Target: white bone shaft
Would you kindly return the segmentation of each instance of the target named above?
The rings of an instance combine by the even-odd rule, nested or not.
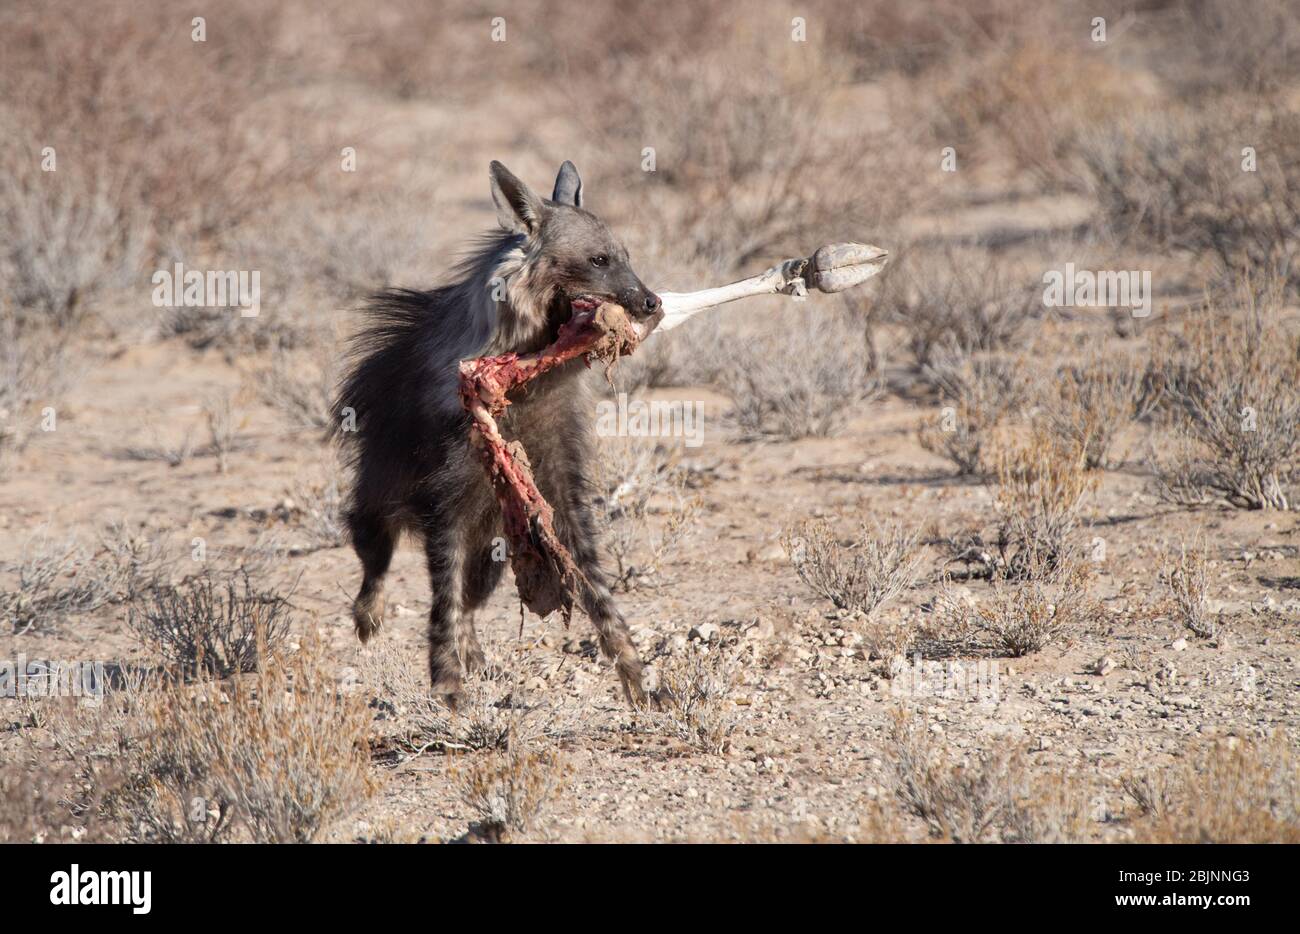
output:
[[[761,274],[719,287],[684,293],[660,292],[664,316],[654,333],[665,331],[680,325],[696,314],[739,299],[769,294],[805,295],[808,287],[806,278],[812,278],[816,288],[828,292],[839,291],[866,280],[884,268],[887,255],[884,250],[860,244],[836,244],[821,249],[810,258],[787,260]]]

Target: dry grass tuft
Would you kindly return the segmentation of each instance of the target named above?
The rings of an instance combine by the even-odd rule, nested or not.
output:
[[[835,606],[869,618],[882,606],[913,586],[920,574],[920,556],[916,553],[918,534],[897,524],[873,525],[863,521],[855,540],[846,545],[837,540],[824,520],[803,522],[792,534],[787,533],[782,542],[800,579],[817,594],[831,601]]]
[[[1086,837],[1088,820],[1086,800],[1070,782],[1033,776],[1023,748],[1003,746],[974,754],[968,762],[957,761],[947,746],[911,717],[899,713],[894,720],[887,756],[892,770],[895,795],[908,811],[925,821],[932,835],[957,843],[1002,842],[1038,843],[1078,841]]]
[[[1156,363],[1164,383],[1168,423],[1177,443],[1172,457],[1151,456],[1158,490],[1169,501],[1190,506],[1218,503],[1245,509],[1289,509],[1300,446],[1300,339],[1280,318],[1281,298],[1276,280],[1262,297],[1243,287],[1240,312],[1228,313],[1208,305],[1189,319],[1180,333],[1157,349]]]
[[[529,751],[515,743],[505,750],[490,752],[461,761],[450,773],[458,783],[461,798],[475,813],[478,821],[470,828],[476,838],[505,842],[515,833],[527,833],[536,828],[547,803],[559,790],[568,771],[559,752],[552,749]]]
[[[161,585],[150,589],[133,602],[128,617],[129,625],[146,644],[158,649],[167,664],[189,679],[200,675],[221,678],[257,670],[266,651],[275,651],[287,636],[292,623],[288,597],[257,587],[246,570],[219,576],[208,570],[177,585]]]
[[[1002,576],[1011,579],[1026,579],[1069,567],[1085,498],[1096,488],[1098,478],[1087,466],[1082,450],[1063,443],[1040,428],[1035,428],[1024,442],[1011,441],[999,447],[996,453],[995,507],[999,517],[998,540]]]
[[[736,728],[736,709],[731,700],[731,693],[739,679],[740,663],[734,653],[719,645],[707,646],[690,646],[674,654],[662,656],[653,663],[658,682],[652,696],[658,709],[646,714],[661,730],[708,754],[722,754],[729,748],[731,735]]]
[[[1173,603],[1177,619],[1198,638],[1215,639],[1221,631],[1221,620],[1210,615],[1207,596],[1208,586],[1208,564],[1203,540],[1198,538],[1189,545],[1183,542],[1177,554],[1168,557],[1162,570],[1161,579]]]
[[[1135,824],[1137,843],[1300,843],[1300,768],[1294,748],[1280,731],[1270,739],[1259,741],[1228,740],[1191,758],[1177,770],[1171,788],[1163,791],[1159,805],[1146,807],[1147,817]]]
[[[596,503],[605,523],[603,540],[606,553],[612,559],[615,590],[628,590],[655,584],[660,578],[662,565],[696,529],[701,499],[690,492],[691,473],[680,465],[680,449],[614,440],[601,445]],[[657,531],[651,531],[651,517],[657,514],[663,517]]]
[[[939,391],[943,405],[939,413],[924,423],[918,431],[918,441],[924,449],[948,459],[955,465],[959,476],[978,476],[993,470],[988,451],[994,446],[1000,428],[1029,398],[1030,381],[1022,362],[995,357],[968,358],[961,355],[943,353],[924,368],[924,375]]]

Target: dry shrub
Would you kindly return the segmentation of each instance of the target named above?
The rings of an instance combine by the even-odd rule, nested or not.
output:
[[[751,336],[736,338],[722,371],[719,388],[729,396],[733,404],[730,416],[748,438],[770,436],[785,440],[835,435],[853,412],[879,392],[879,385],[867,377],[865,339],[846,314],[820,309],[782,311],[779,323]]]
[[[343,511],[343,496],[341,484],[342,467],[335,448],[330,447],[326,458],[313,477],[300,474],[290,490],[291,514],[293,520],[306,535],[311,549],[338,548],[348,543],[349,536]]]
[[[255,381],[260,398],[277,410],[291,428],[324,431],[332,426],[330,412],[337,379],[337,348],[321,345],[310,349],[297,352],[278,348],[273,352],[269,363],[257,372]]]
[[[422,654],[417,660],[392,640],[386,640],[363,650],[357,672],[383,727],[374,751],[400,763],[428,752],[507,750],[514,744],[528,746],[565,733],[570,713],[561,706],[546,706],[527,697],[519,674],[525,663],[522,652],[511,653],[510,663],[465,677],[455,709],[428,690],[427,663]]]
[[[515,743],[505,750],[489,752],[457,765],[451,772],[458,783],[461,798],[474,812],[478,820],[471,830],[478,837],[504,842],[514,833],[527,833],[536,827],[547,803],[561,787],[568,771],[559,752],[552,749],[529,751]]]
[[[287,635],[292,623],[288,598],[255,585],[247,570],[221,576],[208,570],[177,585],[161,585],[150,589],[132,603],[127,621],[142,641],[158,650],[167,664],[189,678],[201,675],[220,678],[257,670],[265,651],[274,651]]]
[[[1281,299],[1275,287],[1261,297],[1244,288],[1239,312],[1209,305],[1188,318],[1180,333],[1157,349],[1155,362],[1165,386],[1169,426],[1177,442],[1172,458],[1151,457],[1159,492],[1170,501],[1183,505],[1223,504],[1244,509],[1288,509],[1300,445],[1300,338],[1280,318]]]
[[[960,476],[982,475],[993,469],[988,452],[994,445],[997,433],[1008,417],[1020,410],[1029,398],[1030,380],[1024,362],[998,357],[966,357],[959,354],[943,353],[925,367],[924,373],[938,390],[943,406],[938,414],[925,421],[918,430],[917,438],[922,447],[951,461]]]
[[[1044,191],[1077,191],[1085,188],[1087,175],[1079,155],[1079,142],[1134,106],[1136,84],[1131,76],[1109,62],[1081,29],[1072,32],[1060,27],[1047,34],[1024,35],[1032,29],[1016,24],[998,34],[1007,38],[965,48],[950,57],[939,74],[925,74],[916,84],[920,108],[931,110],[932,132],[938,142],[968,151],[986,135],[991,145],[1002,147],[1016,168],[1029,174]],[[1062,45],[1062,33],[1079,38],[1076,46]]]
[[[1063,443],[1036,426],[1024,442],[1009,440],[997,449],[995,503],[999,519],[998,544],[1002,576],[1011,579],[1028,579],[1070,567],[1075,536],[1085,498],[1097,485],[1097,475],[1088,469],[1081,449]]]
[[[274,842],[313,842],[335,820],[349,811],[373,790],[365,738],[369,719],[360,700],[339,692],[321,647],[309,640],[296,654],[271,659],[250,679],[232,679],[228,687],[225,700],[176,688],[162,691],[155,712],[155,726],[167,726],[153,735],[154,745],[146,744],[145,761],[157,755],[165,764],[169,759],[179,767],[176,801],[185,803],[185,774],[201,763],[206,764],[214,781],[217,800],[229,800],[237,820],[244,823],[255,840]],[[166,786],[166,777],[154,775]]]
[[[729,748],[731,735],[736,728],[736,709],[731,700],[731,694],[739,678],[740,662],[735,653],[719,645],[690,645],[677,653],[660,657],[654,663],[656,685],[653,695],[656,710],[644,713],[659,730],[709,754],[721,754]]]
[[[982,599],[967,601],[943,593],[935,602],[933,620],[926,635],[937,644],[973,651],[989,650],[1013,657],[1021,657],[1077,636],[1096,615],[1096,607],[1087,595],[1087,574],[1084,564],[1077,562],[1048,571],[1035,568],[1028,580],[1014,581],[999,577],[992,582],[992,592]]]
[[[614,566],[614,588],[628,590],[655,583],[660,576],[662,564],[695,530],[701,503],[699,497],[690,492],[691,472],[680,464],[680,449],[648,444],[635,444],[616,439],[601,445],[596,503],[604,522],[604,547]],[[657,531],[651,531],[651,515],[664,516]]]
[[[0,224],[7,230],[6,245],[0,253],[0,274],[9,287],[10,297],[22,308],[30,309],[56,327],[68,327],[78,322],[90,306],[93,293],[102,288],[121,287],[132,281],[143,260],[149,218],[134,205],[139,193],[134,188],[109,177],[107,167],[92,176],[65,161],[54,171],[42,171],[36,152],[24,152],[20,156],[11,155],[0,168]]]
[[[831,601],[835,606],[869,618],[882,606],[913,586],[920,574],[920,556],[916,553],[918,534],[897,524],[876,525],[862,521],[856,539],[846,545],[841,543],[824,520],[803,522],[792,534],[786,534],[782,542],[800,579],[817,594]]]
[[[1182,542],[1178,553],[1167,558],[1161,573],[1162,581],[1173,604],[1177,619],[1196,636],[1206,639],[1216,638],[1220,631],[1221,621],[1210,614],[1207,597],[1208,585],[1208,564],[1203,540],[1198,538],[1189,545]]]
[[[1174,779],[1162,795],[1163,804],[1134,826],[1138,843],[1300,843],[1300,768],[1294,748],[1281,730],[1267,741],[1228,740],[1191,757],[1174,774]]]
[[[1153,64],[1162,72],[1168,73],[1182,92],[1214,95],[1223,91],[1265,95],[1284,89],[1300,76],[1300,23],[1292,0],[1256,0],[1250,4],[1250,16],[1242,16],[1243,8],[1233,0],[1194,0],[1174,6],[1161,30],[1170,46],[1167,54],[1159,51],[1152,56]]]
[[[0,770],[0,843],[90,842],[99,840],[94,823],[89,826],[73,809],[67,795],[68,788],[75,780],[75,776],[67,765],[54,766],[47,762],[22,763],[9,759],[4,770]]]
[[[40,422],[41,410],[56,403],[66,384],[67,349],[65,341],[47,330],[25,325],[6,298],[0,296],[0,476],[4,475],[11,457],[25,449]]]
[[[265,108],[276,62],[265,41],[293,19],[290,11],[248,3],[230,4],[208,24],[206,42],[191,41],[193,11],[173,0],[147,8],[104,2],[90,4],[55,0],[47,4],[9,6],[0,19],[0,55],[6,60],[0,91],[10,116],[25,137],[57,149],[60,166],[89,167],[91,174],[115,168],[117,177],[132,179],[161,240],[177,240],[220,233],[237,225],[309,175],[306,148],[312,141],[287,107]],[[112,200],[123,206],[136,199],[114,196]]]
[[[903,132],[861,118],[847,90],[851,69],[829,43],[797,43],[753,29],[750,17],[728,15],[696,33],[674,31],[671,54],[658,47],[638,57],[610,57],[605,68],[593,75],[584,67],[581,86],[569,92],[585,108],[579,117],[593,134],[605,134],[606,163],[598,174],[596,190],[627,191],[630,177],[637,183],[612,213],[636,216],[640,226],[673,231],[675,253],[685,261],[698,262],[718,272],[746,268],[758,260],[798,254],[812,244],[852,238],[864,230],[880,230],[900,214],[907,199],[923,188],[909,186],[899,174],[920,173],[913,161],[898,159]],[[661,15],[643,7],[645,15],[636,20],[619,11],[624,30],[647,28]],[[642,147],[654,148],[654,172],[641,171]],[[707,43],[702,55],[691,51],[687,34]],[[685,19],[701,15],[678,7]],[[719,47],[717,27],[724,27]]]
[[[106,788],[101,813],[127,842],[313,842],[373,791],[376,782],[369,770],[366,735],[369,719],[362,699],[340,691],[319,640],[311,638],[295,653],[266,655],[255,673],[218,682],[204,678],[195,683],[164,676],[134,676],[123,689],[109,693],[99,709],[78,708],[53,727],[60,747],[71,757],[88,786]]]
[[[54,539],[44,530],[31,537],[24,548],[24,558],[7,568],[16,581],[13,589],[0,589],[0,618],[11,625],[15,634],[53,629],[73,615],[91,612],[119,598],[118,580],[113,570],[96,561],[93,550],[83,546],[73,535],[63,539]]]
[[[1043,308],[1041,286],[993,256],[988,246],[978,244],[971,246],[948,245],[932,248],[912,247],[902,250],[881,275],[880,300],[884,320],[900,327],[917,366],[924,369],[947,357],[1003,350],[1012,345],[1028,321],[1040,314]]]
[[[1257,107],[1253,103],[1188,109],[1147,111],[1089,138],[1081,150],[1088,166],[1091,186],[1109,226],[1121,235],[1139,235],[1159,249],[1181,249],[1214,257],[1224,273],[1234,274],[1245,268],[1270,270],[1293,285],[1300,272],[1294,265],[1297,233],[1300,229],[1300,115]],[[1250,146],[1258,154],[1256,171],[1243,171],[1244,148]]]
[[[1086,797],[1070,782],[1053,775],[1037,777],[1031,772],[1026,752],[1021,746],[1008,747],[1004,744],[972,754],[966,761],[957,760],[951,750],[915,719],[900,713],[895,718],[886,755],[892,770],[895,795],[908,811],[925,821],[932,835],[957,843],[1002,842],[1034,843],[1079,841],[1087,836],[1088,819]]]
[[[1045,407],[1047,424],[1062,446],[1082,450],[1085,466],[1089,469],[1105,469],[1113,466],[1110,452],[1117,434],[1128,424],[1148,418],[1160,399],[1158,380],[1129,360],[1109,360],[1093,357],[1080,366],[1068,366],[1057,372],[1051,381]]]

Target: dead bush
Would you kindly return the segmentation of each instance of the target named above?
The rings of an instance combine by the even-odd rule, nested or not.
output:
[[[159,650],[167,664],[188,678],[203,675],[220,678],[256,670],[265,651],[274,651],[287,636],[292,623],[288,598],[257,586],[245,570],[223,575],[207,570],[176,585],[163,585],[151,589],[134,601],[128,613],[128,624],[146,644]]]
[[[920,574],[920,558],[916,551],[918,535],[896,524],[875,525],[862,521],[857,536],[848,545],[842,544],[823,519],[803,523],[792,533],[787,533],[782,542],[800,579],[817,594],[831,601],[835,606],[869,618],[882,606],[913,586]]]
[[[1220,619],[1211,616],[1208,605],[1208,564],[1203,541],[1198,539],[1189,544],[1185,542],[1181,545],[1178,554],[1167,557],[1161,572],[1161,579],[1173,604],[1177,619],[1196,636],[1205,639],[1213,639],[1220,633]]]
[[[112,704],[126,704],[125,712],[105,719],[80,753],[83,758],[107,755],[114,750],[126,777],[106,798],[105,811],[131,841],[192,842],[250,841],[312,843],[374,790],[365,733],[370,721],[361,698],[340,691],[317,639],[310,639],[295,653],[266,655],[255,673],[218,682],[202,678],[196,684],[169,678],[154,678]]]
[[[944,66],[921,75],[907,101],[928,117],[935,140],[969,153],[989,136],[1018,169],[1028,174],[1043,191],[1080,191],[1086,188],[1087,174],[1079,154],[1080,142],[1142,100],[1141,83],[1108,59],[1080,33],[1075,44],[1062,41],[1063,27],[1035,30],[1032,23],[1036,10],[993,34],[981,35],[945,59]]]
[[[974,753],[965,761],[957,760],[945,744],[916,720],[900,713],[895,719],[887,752],[896,797],[908,811],[925,821],[932,835],[959,843],[1002,842],[1036,843],[1051,842],[1076,842],[1086,838],[1088,820],[1086,799],[1073,784],[1054,776],[1034,778],[1024,748],[1003,746]]]
[[[466,765],[463,760],[451,772],[458,782],[461,798],[473,811],[478,820],[472,829],[477,836],[503,842],[513,833],[526,833],[535,828],[546,805],[559,789],[567,771],[560,753],[551,749],[529,751],[516,744],[503,751],[490,752],[471,758]]]
[[[1157,348],[1155,363],[1164,381],[1168,426],[1176,441],[1173,456],[1150,458],[1159,493],[1169,501],[1190,506],[1217,503],[1245,509],[1289,509],[1300,444],[1300,338],[1279,317],[1280,296],[1275,288],[1261,297],[1244,288],[1238,312],[1209,305],[1188,319],[1182,331]]]
[[[1083,564],[1077,563],[1049,571],[1036,569],[1025,581],[994,578],[992,592],[984,598],[968,601],[943,595],[934,602],[934,622],[927,628],[927,636],[937,643],[972,651],[992,651],[1012,657],[1028,655],[1077,636],[1096,615],[1096,609],[1087,594],[1087,577]]]
[[[1294,265],[1297,232],[1300,228],[1300,115],[1258,107],[1222,103],[1196,109],[1147,111],[1086,138],[1081,150],[1088,168],[1091,187],[1111,228],[1122,236],[1140,235],[1160,249],[1184,249],[1215,258],[1224,274],[1238,274],[1243,268],[1269,270],[1294,285],[1300,269]]]
[[[1267,740],[1230,739],[1194,754],[1173,772],[1172,788],[1166,791],[1164,806],[1150,808],[1146,819],[1135,822],[1136,841],[1146,843],[1300,843],[1300,765],[1290,741],[1280,731]]]
[[[91,612],[119,598],[118,580],[114,571],[96,560],[93,550],[86,548],[73,535],[57,540],[43,530],[30,537],[24,549],[24,558],[7,568],[16,579],[14,588],[0,590],[0,617],[10,624],[15,634],[55,628],[72,615]]]
[[[327,346],[320,346],[304,353],[281,349],[274,350],[269,364],[256,373],[257,392],[262,400],[276,409],[291,428],[324,431],[332,426],[330,411],[338,375],[336,369],[337,349]]]
[[[783,312],[779,327],[768,328],[750,337],[736,340],[723,371],[720,387],[731,399],[733,407],[729,415],[748,438],[774,437],[784,440],[835,435],[851,413],[879,392],[879,384],[868,379],[863,335],[844,314],[819,310]]]
[[[609,141],[602,151],[613,154],[600,167],[595,190],[629,191],[612,213],[636,214],[644,226],[673,231],[677,255],[718,271],[743,270],[759,259],[798,254],[812,243],[852,238],[855,231],[882,229],[902,212],[907,192],[925,189],[907,185],[896,173],[918,171],[913,162],[897,158],[904,132],[881,121],[857,119],[845,91],[850,77],[849,65],[830,44],[776,42],[732,17],[725,53],[693,54],[679,45],[684,31],[674,32],[674,53],[612,58],[598,78],[585,78],[579,100],[586,130]],[[659,18],[658,11],[640,20],[644,32]],[[799,127],[818,126],[815,133],[792,131]]]
[[[1087,469],[1082,450],[1061,443],[1039,427],[1034,429],[1024,442],[1009,440],[996,451],[996,483],[994,495],[999,521],[997,540],[1001,575],[1009,579],[1027,579],[1070,566],[1083,503],[1097,483],[1097,476]]]
[[[16,309],[4,298],[0,296],[0,477],[4,474],[12,457],[26,447],[40,423],[42,409],[55,406],[67,382],[67,353],[65,341],[44,329],[22,325]]]
[[[612,440],[602,444],[596,503],[605,525],[603,541],[606,553],[612,559],[615,589],[629,590],[654,583],[659,577],[663,563],[695,530],[700,506],[700,498],[690,492],[691,474],[680,464],[680,452],[677,448]],[[652,531],[651,517],[657,514],[663,517],[658,529]]]
[[[1105,469],[1111,467],[1110,451],[1117,435],[1126,425],[1148,418],[1160,400],[1161,390],[1152,374],[1128,360],[1105,360],[1094,357],[1080,366],[1064,367],[1054,375],[1046,398],[1045,413],[1050,430],[1064,447],[1082,450],[1085,467],[1089,469]]]
[[[1040,314],[1043,308],[1041,285],[996,258],[987,246],[912,247],[901,250],[881,275],[879,303],[883,321],[900,327],[913,358],[923,373],[942,356],[962,357],[979,352],[1001,351],[1012,345],[1028,321]]]
[[[0,253],[0,271],[9,288],[10,296],[20,307],[30,309],[43,320],[58,327],[69,327],[81,319],[98,289],[125,286],[138,272],[143,260],[149,220],[135,205],[138,193],[134,188],[107,176],[107,166],[92,177],[67,163],[53,171],[42,171],[36,153],[23,152],[21,157],[9,157],[0,171],[0,222],[8,232],[5,248]]]
[[[689,645],[683,650],[654,660],[655,686],[652,694],[656,709],[643,713],[661,730],[705,753],[721,754],[728,749],[731,735],[737,727],[736,709],[730,698],[739,676],[740,664],[734,653],[719,645],[697,646]]]
[[[924,373],[937,389],[943,404],[938,414],[925,421],[918,430],[917,439],[923,448],[953,462],[959,476],[979,476],[993,469],[989,452],[995,443],[997,432],[1010,415],[1021,410],[1029,397],[1029,376],[1023,362],[997,357],[967,357],[961,354],[944,352],[926,365]]]

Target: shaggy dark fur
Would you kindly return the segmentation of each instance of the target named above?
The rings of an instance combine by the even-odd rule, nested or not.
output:
[[[423,540],[430,577],[429,662],[434,693],[456,697],[464,674],[485,662],[470,617],[499,584],[506,562],[493,541],[503,534],[498,507],[478,457],[469,448],[469,420],[457,397],[458,362],[486,354],[536,352],[552,341],[579,296],[615,301],[640,318],[658,315],[659,300],[632,271],[625,248],[599,219],[581,208],[581,181],[570,162],[562,166],[551,200],[542,200],[498,162],[491,167],[492,193],[504,232],[489,235],[455,272],[450,284],[429,291],[389,290],[375,297],[368,308],[368,325],[354,341],[352,364],[334,404],[334,422],[352,457],[355,478],[346,517],[364,577],[352,611],[358,636],[364,643],[381,627],[384,612],[383,581],[400,533],[406,529]],[[527,449],[539,489],[556,511],[556,530],[590,584],[581,602],[596,628],[602,650],[614,661],[630,700],[641,700],[641,663],[599,565],[596,528],[589,506],[593,411],[579,361],[571,362],[532,382],[499,421],[505,436],[521,441]]]

